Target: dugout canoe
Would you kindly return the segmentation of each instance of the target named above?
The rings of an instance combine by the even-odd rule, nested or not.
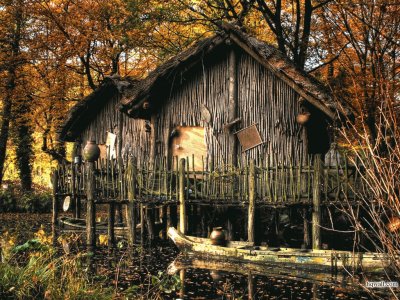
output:
[[[212,245],[210,239],[188,236],[184,235],[171,226],[168,231],[168,236],[182,252],[215,259],[260,264],[264,264],[295,265],[299,267],[312,269],[315,271],[345,271],[352,272],[361,270],[365,272],[381,272],[390,267],[391,261],[385,254],[366,252],[365,253],[348,251],[324,250],[298,249],[292,248],[270,248],[266,246],[254,246],[252,243],[237,241],[228,242],[226,246],[220,246]]]

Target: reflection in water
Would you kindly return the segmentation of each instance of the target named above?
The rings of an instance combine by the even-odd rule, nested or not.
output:
[[[249,300],[253,300],[256,299],[255,296],[254,282],[254,278],[251,273],[249,273],[248,278],[248,298]]]
[[[161,299],[248,299],[333,299],[371,299],[357,285],[357,278],[353,282],[350,277],[340,274],[334,276],[286,267],[240,264],[235,264],[227,262],[218,262],[179,255],[175,246],[168,242],[157,244],[150,248],[144,248],[136,247],[134,254],[127,247],[117,248],[114,253],[109,253],[107,247],[98,247],[97,255],[87,257],[89,265],[93,266],[92,272],[97,276],[106,277],[110,286],[121,292],[133,287],[138,287],[138,292],[144,294],[154,287],[152,281],[157,281],[162,283],[160,290]],[[51,232],[50,215],[33,215],[28,218],[24,216],[14,216],[1,214],[0,230],[28,234],[20,239],[25,241],[33,236],[41,224],[46,224],[46,231]],[[75,253],[78,247],[84,247],[84,241],[75,242],[77,247],[71,246],[71,252]],[[170,277],[182,282],[174,290],[172,280],[168,281]]]
[[[180,294],[181,298],[185,297],[201,297],[198,299],[229,299],[246,298],[250,300],[259,299],[360,299],[369,299],[370,297],[364,293],[358,284],[357,280],[340,274],[333,276],[326,274],[308,272],[275,266],[270,266],[251,264],[238,264],[225,261],[219,262],[209,259],[205,260],[180,254],[168,267],[169,274],[180,274],[181,278],[184,276],[185,282],[183,283],[185,292]]]
[[[185,296],[185,273],[186,273],[185,269],[181,269],[180,272],[180,278],[181,284],[180,293],[180,297],[183,299]]]

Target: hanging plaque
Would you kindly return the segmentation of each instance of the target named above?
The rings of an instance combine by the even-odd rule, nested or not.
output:
[[[113,158],[116,157],[115,148],[116,135],[110,132],[107,132],[107,136],[106,141],[107,150],[109,151],[108,156],[109,158]]]
[[[262,144],[263,142],[257,127],[256,124],[254,124],[240,130],[235,133],[237,137],[238,138],[242,148],[242,152],[244,152]]]

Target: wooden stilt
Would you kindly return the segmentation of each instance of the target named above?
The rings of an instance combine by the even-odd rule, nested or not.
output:
[[[204,206],[200,205],[199,209],[200,209],[199,213],[200,215],[201,235],[201,237],[207,237],[207,229],[206,218],[207,210]]]
[[[136,158],[131,157],[128,163],[127,173],[128,183],[128,199],[129,203],[126,207],[126,213],[128,232],[128,242],[130,246],[133,246],[136,240],[136,218],[135,214],[136,186],[137,171],[136,162]]]
[[[164,205],[162,207],[162,238],[163,240],[167,240],[168,220],[167,222],[167,207],[168,206]]]
[[[201,236],[201,224],[200,220],[201,214],[201,210],[200,205],[195,205],[195,212],[196,216],[195,223],[195,229],[196,236]]]
[[[142,248],[144,244],[144,229],[145,225],[144,223],[145,215],[144,217],[145,209],[145,208],[143,204],[140,204],[140,227],[141,243]]]
[[[176,227],[177,225],[177,206],[175,204],[172,204],[168,205],[168,212],[167,227]]]
[[[88,251],[94,251],[96,244],[96,226],[95,219],[96,213],[94,200],[95,194],[95,183],[94,166],[94,162],[90,161],[87,161],[87,180],[86,184],[87,202],[87,217],[86,215],[87,243]]]
[[[75,218],[78,218],[77,215],[78,210],[77,199],[76,179],[76,166],[72,161],[71,166],[71,193],[72,203],[74,207],[74,209],[73,214]]]
[[[58,198],[57,194],[58,186],[58,172],[54,171],[52,175],[52,191],[53,189],[52,196],[52,202],[53,200],[52,207],[52,235],[53,239],[52,241],[54,246],[56,244],[57,238],[56,230],[58,215]]]
[[[154,219],[155,221],[154,213],[154,209],[152,208],[147,207],[146,212],[146,220],[147,224],[148,238],[150,242],[154,240],[155,236],[154,227]]]
[[[108,244],[109,248],[114,248],[115,246],[115,233],[114,229],[115,223],[115,203],[111,202],[110,204],[109,202],[108,219]]]
[[[321,191],[320,187],[322,171],[322,162],[320,154],[316,154],[314,160],[313,186],[313,201],[312,224],[312,250],[316,250],[320,249],[321,245],[320,229],[321,213]]]
[[[249,175],[248,179],[249,195],[248,217],[248,241],[250,242],[254,242],[255,240],[254,224],[255,222],[255,198],[256,194],[255,185],[255,162],[253,158],[250,162]]]
[[[123,213],[122,204],[120,203],[116,203],[117,210],[118,220],[118,224],[121,225],[123,224]]]
[[[309,231],[308,224],[308,215],[307,208],[303,208],[303,240],[304,248],[306,248],[307,249],[310,245]]]
[[[77,195],[76,196],[76,218],[79,218],[77,219],[81,218],[81,198],[79,194]]]
[[[182,234],[186,234],[186,228],[187,230],[186,223],[186,214],[185,193],[185,169],[186,161],[183,157],[180,161],[179,170],[179,198],[180,210],[179,208],[180,216],[180,220],[179,218],[180,226],[180,231]]]

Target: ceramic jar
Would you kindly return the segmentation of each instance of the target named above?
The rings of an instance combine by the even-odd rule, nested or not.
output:
[[[85,161],[92,162],[96,161],[99,158],[100,154],[100,149],[96,143],[95,141],[88,141],[85,147],[84,146],[83,156],[85,160]]]
[[[211,233],[210,238],[212,246],[213,245],[225,246],[226,244],[226,236],[224,230],[223,231],[222,227],[214,227],[212,232]]]

